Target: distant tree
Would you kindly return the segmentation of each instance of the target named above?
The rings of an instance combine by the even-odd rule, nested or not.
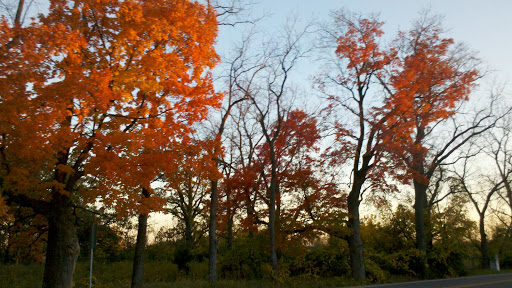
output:
[[[488,209],[492,203],[491,202],[498,192],[503,186],[503,180],[499,180],[488,178],[483,175],[476,176],[469,171],[467,158],[464,162],[460,172],[455,172],[451,189],[457,192],[466,194],[478,214],[479,220],[480,247],[481,259],[481,264],[484,269],[489,268],[488,239],[486,231],[486,224],[485,219]],[[478,184],[474,183],[476,177],[478,177]]]

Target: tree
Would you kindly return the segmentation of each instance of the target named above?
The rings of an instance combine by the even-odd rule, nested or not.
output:
[[[4,115],[0,121],[0,153],[2,188],[2,196],[8,204],[14,203],[31,208],[48,220],[48,237],[43,287],[71,287],[75,263],[79,249],[73,217],[73,207],[99,200],[110,206],[129,211],[138,201],[141,189],[151,189],[148,184],[159,174],[177,164],[170,144],[181,142],[184,137],[193,131],[191,125],[206,117],[209,107],[216,107],[222,96],[213,92],[211,77],[206,71],[215,65],[218,59],[213,46],[217,30],[214,12],[199,4],[183,0],[167,1],[72,1],[56,0],[51,2],[49,13],[26,27],[13,27],[4,21],[0,25],[0,92],[0,109]],[[156,207],[161,203],[158,197],[150,197],[143,201],[150,207]]]
[[[337,46],[335,52],[338,59],[331,62],[337,74],[332,76],[327,73],[318,79],[320,89],[328,98],[331,103],[327,109],[330,114],[340,108],[342,112],[354,117],[344,123],[337,123],[335,128],[337,149],[330,152],[334,159],[335,164],[342,165],[348,161],[352,162],[348,199],[348,206],[349,218],[347,224],[350,231],[348,239],[350,253],[352,273],[353,278],[358,281],[366,280],[363,254],[363,244],[361,238],[359,208],[363,194],[373,186],[384,187],[382,180],[386,169],[379,169],[384,151],[381,144],[383,135],[388,128],[383,125],[388,117],[395,113],[392,109],[384,114],[373,113],[382,106],[369,106],[368,102],[383,105],[384,99],[372,96],[374,86],[378,86],[377,80],[394,59],[396,53],[393,49],[386,51],[379,47],[379,39],[383,34],[381,27],[383,23],[374,18],[364,18],[359,15],[352,15],[343,10],[334,14],[334,28],[326,28],[336,39]],[[340,96],[328,89],[333,83],[336,88],[341,88]]]
[[[475,81],[480,77],[476,67],[478,61],[464,46],[455,44],[452,38],[444,38],[440,17],[430,17],[427,12],[416,22],[411,30],[405,33],[401,33],[399,38],[400,58],[396,68],[391,71],[388,80],[381,81],[389,95],[384,111],[395,110],[394,117],[387,118],[387,125],[392,125],[396,127],[386,140],[395,156],[403,161],[412,180],[415,193],[416,246],[424,255],[421,275],[426,276],[427,258],[426,212],[427,206],[427,191],[430,181],[436,170],[442,163],[446,162],[453,153],[473,137],[491,128],[496,119],[491,110],[482,109],[475,112],[475,119],[462,123],[455,117],[462,103],[466,102],[472,89],[476,85]],[[441,128],[449,128],[448,123],[453,123],[452,129],[441,133]],[[439,141],[439,133],[447,136]]]
[[[496,171],[498,178],[495,182],[502,182],[503,186],[501,190],[498,190],[499,201],[497,207],[503,206],[500,203],[505,203],[508,209],[508,214],[500,209],[496,209],[495,213],[500,221],[504,226],[508,227],[504,236],[503,242],[497,252],[501,254],[505,246],[505,242],[509,237],[512,225],[512,157],[512,131],[510,113],[510,108],[504,110],[508,113],[497,124],[495,128],[487,134],[484,151],[490,159],[494,162]]]
[[[279,194],[278,171],[278,162],[275,144],[281,132],[282,123],[286,116],[285,99],[287,92],[287,84],[292,68],[296,66],[298,60],[307,52],[301,45],[301,41],[306,32],[307,27],[304,31],[297,33],[289,29],[286,30],[283,44],[274,44],[265,51],[264,62],[260,64],[264,69],[259,70],[264,74],[262,81],[256,89],[250,90],[245,87],[239,86],[250,100],[254,109],[256,120],[260,126],[264,141],[268,146],[270,165],[270,178],[267,187],[269,201],[268,205],[269,209],[269,218],[268,222],[272,269],[275,278],[279,277],[278,268],[278,262],[276,250],[276,217],[279,217],[279,212],[276,213],[276,200]]]
[[[488,238],[487,238],[485,218],[494,196],[499,190],[503,188],[504,181],[502,179],[483,174],[476,176],[478,180],[475,184],[475,176],[471,174],[470,168],[471,168],[468,162],[470,157],[465,158],[460,172],[456,171],[454,173],[455,175],[452,179],[452,185],[449,189],[455,192],[461,192],[466,194],[478,214],[479,220],[480,247],[479,247],[481,255],[481,264],[484,269],[489,268]]]
[[[223,135],[226,128],[228,119],[231,115],[231,111],[239,103],[247,99],[237,86],[239,77],[245,74],[244,59],[245,61],[246,45],[247,41],[244,40],[241,47],[237,49],[238,51],[233,60],[228,61],[229,71],[226,78],[227,84],[225,107],[220,116],[220,122],[213,132],[215,144],[212,154],[213,159],[218,167],[221,165],[222,141]],[[210,222],[209,227],[209,282],[217,282],[216,268],[217,258],[217,246],[216,231],[217,217],[218,193],[219,179],[211,180]]]
[[[212,141],[207,140],[203,141],[195,140],[189,143],[184,144],[181,149],[175,149],[181,156],[180,167],[173,173],[166,176],[164,190],[169,191],[168,202],[168,210],[170,214],[176,217],[179,222],[184,228],[182,232],[185,243],[188,248],[192,247],[197,240],[198,224],[198,219],[204,216],[207,206],[207,195],[209,194],[211,186],[211,181],[217,181],[220,177],[216,167],[215,161],[211,159],[211,152],[218,145]]]

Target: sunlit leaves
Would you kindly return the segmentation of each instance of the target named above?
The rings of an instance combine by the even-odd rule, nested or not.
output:
[[[58,0],[51,1],[50,12],[25,28],[15,28],[2,21],[0,33],[2,37],[0,73],[0,111],[5,112],[0,124],[3,170],[5,187],[15,187],[14,183],[34,183],[13,188],[36,199],[49,200],[51,193],[72,193],[77,190],[86,202],[93,202],[102,196],[107,204],[120,207],[122,211],[130,211],[139,206],[154,209],[165,202],[157,197],[143,200],[138,197],[141,187],[149,188],[150,182],[163,173],[173,173],[182,157],[174,149],[178,146],[187,144],[193,123],[205,119],[209,108],[219,106],[222,95],[214,92],[211,75],[206,72],[220,60],[213,47],[217,32],[215,14],[210,8],[184,0],[146,1],[86,0],[73,2]]]

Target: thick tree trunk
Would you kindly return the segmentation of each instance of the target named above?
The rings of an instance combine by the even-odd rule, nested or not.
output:
[[[479,228],[481,240],[480,246],[481,254],[482,268],[484,269],[489,268],[490,262],[490,260],[488,254],[488,249],[487,237],[485,231],[485,222],[484,215],[480,215]]]
[[[422,278],[426,277],[427,267],[426,231],[426,224],[425,218],[427,202],[427,186],[415,180],[414,179],[415,201],[414,207],[415,213],[415,220],[416,242],[417,249],[419,249],[423,254],[423,258],[420,264],[421,264],[419,274]]]
[[[144,276],[145,254],[145,248],[147,240],[147,229],[148,213],[140,213],[138,221],[138,229],[135,250],[132,275],[132,281],[131,288],[140,288],[144,287]],[[142,191],[142,197],[149,198],[150,194],[147,189],[143,188]]]
[[[433,250],[433,230],[431,218],[432,212],[431,214],[432,208],[433,207],[429,206],[426,209],[425,227],[426,249],[427,253]]]
[[[218,180],[216,180],[211,182],[211,203],[210,212],[209,235],[209,279],[208,277],[209,282],[216,282],[217,280],[216,266],[217,260],[217,249],[216,226],[216,214],[218,198]]]
[[[144,287],[144,276],[145,254],[145,247],[147,239],[147,226],[148,214],[140,214],[138,221],[138,229],[133,266],[132,281],[131,288],[140,288]]]
[[[350,264],[351,264],[352,274],[353,278],[357,281],[362,281],[366,279],[365,273],[365,269],[363,251],[363,247],[360,230],[360,224],[359,207],[360,203],[359,199],[360,189],[360,185],[354,185],[354,186],[348,197],[348,208],[349,216],[348,227],[350,231],[349,238]]]
[[[76,261],[79,255],[80,249],[73,216],[72,209],[68,203],[65,205],[55,205],[56,209],[52,210],[48,218],[48,233],[46,257],[45,267],[42,288],[73,288],[73,277]],[[65,197],[58,197],[64,200],[58,204],[70,201]]]
[[[187,247],[193,247],[193,243],[194,241],[192,233],[193,233],[193,211],[189,211],[189,213],[185,221],[185,241],[187,245]]]

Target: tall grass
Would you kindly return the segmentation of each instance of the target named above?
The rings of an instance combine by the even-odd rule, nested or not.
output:
[[[199,288],[203,287],[214,288],[249,288],[272,287],[273,283],[271,279],[249,280],[221,280],[214,285],[207,282],[208,261],[190,263],[188,273],[179,270],[174,263],[166,261],[159,262],[146,262],[145,281],[147,288]],[[42,283],[44,264],[17,265],[11,264],[9,265],[0,265],[0,287],[17,288],[40,288]],[[132,263],[128,261],[109,263],[94,263],[93,270],[93,288],[130,288],[132,267]],[[295,288],[310,287],[337,287],[355,284],[346,278],[321,279],[307,279],[303,277],[280,279],[279,287],[291,287]],[[76,268],[74,276],[74,288],[86,288],[89,284],[89,262],[78,262]]]

